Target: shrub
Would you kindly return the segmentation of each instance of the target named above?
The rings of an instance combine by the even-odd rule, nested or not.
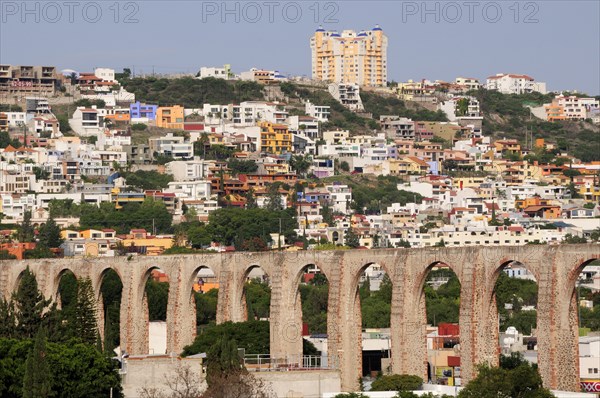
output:
[[[378,378],[372,383],[371,390],[374,391],[409,391],[416,390],[420,389],[423,383],[423,379],[417,376],[413,375],[408,375],[404,374],[402,375],[388,375],[382,376]]]

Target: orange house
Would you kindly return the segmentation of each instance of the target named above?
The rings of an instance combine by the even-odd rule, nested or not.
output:
[[[184,130],[184,107],[177,105],[170,107],[158,107],[156,114],[156,127]]]
[[[537,217],[545,219],[556,219],[561,217],[561,206],[554,205],[552,200],[546,199],[542,199],[538,197],[532,197],[528,198],[522,199],[515,201],[515,207],[518,209],[522,209],[522,211],[531,217]]]
[[[219,289],[219,283],[215,281],[214,282],[208,281],[200,281],[196,283],[194,283],[193,287],[194,291],[199,292],[206,293],[211,290],[214,289]]]
[[[552,200],[548,199],[541,199],[540,197],[534,196],[535,197],[530,197],[522,199],[519,199],[515,200],[515,208],[518,209],[524,209],[530,206],[549,206],[553,205]]]
[[[26,250],[32,250],[36,248],[36,243],[30,242],[24,243],[4,243],[0,244],[0,250],[6,250],[10,254],[15,256],[19,260],[23,260],[23,255]]]
[[[116,122],[129,122],[130,120],[130,114],[128,113],[122,112],[124,113],[116,113],[111,115],[107,115],[104,119],[107,119]]]

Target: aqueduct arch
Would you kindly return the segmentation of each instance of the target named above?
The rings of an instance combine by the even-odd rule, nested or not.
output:
[[[9,260],[0,262],[0,294],[7,299],[17,287],[22,273],[28,266],[36,276],[40,290],[48,297],[53,295],[59,275],[67,267],[79,278],[90,277],[95,292],[99,295],[103,272],[109,268],[117,272],[123,285],[121,308],[121,346],[131,354],[147,354],[145,342],[146,324],[144,318],[143,299],[145,274],[156,266],[169,275],[168,334],[167,352],[181,352],[184,346],[192,342],[195,334],[195,319],[192,315],[191,282],[198,269],[203,266],[212,269],[219,281],[217,322],[242,320],[240,301],[243,293],[243,284],[247,269],[258,264],[269,276],[272,293],[270,312],[271,336],[271,354],[280,357],[297,353],[302,326],[294,309],[299,274],[306,264],[316,264],[329,280],[328,314],[327,324],[329,353],[338,357],[343,389],[348,390],[356,388],[359,374],[356,357],[362,343],[356,334],[355,303],[357,276],[366,265],[376,263],[384,268],[393,285],[391,316],[391,351],[393,372],[423,375],[422,320],[414,304],[419,302],[423,281],[431,264],[441,262],[452,266],[461,284],[460,324],[462,373],[466,382],[474,376],[476,363],[498,363],[497,341],[489,332],[498,326],[490,316],[493,302],[491,298],[498,271],[506,262],[517,261],[525,265],[536,277],[538,284],[538,329],[546,331],[538,338],[539,368],[545,385],[553,389],[578,390],[578,351],[573,292],[577,276],[587,262],[600,258],[600,244],[547,246],[546,245],[446,248],[316,251],[179,255],[154,257],[30,260]]]

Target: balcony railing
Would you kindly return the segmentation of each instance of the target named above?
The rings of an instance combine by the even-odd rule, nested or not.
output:
[[[271,357],[271,355],[265,354],[257,354],[255,355],[248,355],[244,356],[244,366],[250,371],[289,371],[312,370],[333,370],[338,368],[337,363],[337,358],[333,357],[328,357],[304,355],[293,355],[280,358]]]

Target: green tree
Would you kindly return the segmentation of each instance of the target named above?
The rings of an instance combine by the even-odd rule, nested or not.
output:
[[[408,240],[401,239],[396,243],[396,247],[401,248],[409,248],[411,247],[410,242],[406,241]]]
[[[427,323],[437,326],[440,322],[457,323],[459,319],[460,299],[460,283],[455,273],[448,269],[438,269],[429,273],[427,277],[424,289],[426,303]],[[436,291],[429,282],[433,281],[440,278],[448,278],[447,282],[439,286]]]
[[[390,327],[390,322],[392,294],[392,283],[387,273],[383,278],[378,290],[371,292],[369,290],[369,283],[365,283],[361,288],[363,292],[361,299],[362,322],[364,328],[385,328]]]
[[[360,242],[359,237],[354,231],[352,227],[349,227],[344,237],[344,244],[349,247],[352,248],[357,248],[360,246]]]
[[[9,253],[8,250],[0,250],[0,261],[3,260],[10,260],[18,258],[14,255]]]
[[[197,292],[194,294],[195,298],[196,310],[196,323],[197,327],[210,324],[216,322],[216,317],[218,298],[218,289],[212,289],[205,293]]]
[[[104,274],[100,290],[102,295],[102,303],[105,316],[104,331],[104,350],[112,354],[112,350],[120,344],[120,307],[122,291],[122,283],[118,275],[114,270],[111,269]]]
[[[152,321],[166,321],[169,289],[169,282],[158,282],[151,277],[147,279],[145,291],[147,296],[149,320]]]
[[[456,110],[455,112],[456,116],[464,116],[466,115],[468,111],[469,99],[467,98],[460,98],[456,104]]]
[[[207,354],[207,373],[206,378],[209,386],[224,375],[231,376],[244,371],[238,352],[237,343],[232,339],[224,337],[218,339],[211,347]]]
[[[15,336],[16,319],[16,315],[13,300],[6,300],[3,296],[0,300],[0,338],[9,338]]]
[[[417,376],[404,374],[402,375],[395,374],[391,375],[386,375],[378,377],[371,385],[371,391],[411,391],[420,389],[423,383],[423,379]]]
[[[201,329],[201,333],[197,335],[194,341],[191,345],[184,347],[183,356],[188,356],[203,352],[208,352],[218,339],[225,338],[236,341],[239,347],[244,349],[246,354],[261,354],[268,353],[270,348],[270,329],[268,321],[256,321],[253,320],[245,322],[225,322],[217,325],[213,324]]]
[[[27,358],[25,366],[25,373],[23,379],[23,398],[47,398],[53,396],[51,388],[51,374],[48,362],[46,344],[46,336],[43,328],[40,328],[37,332],[34,345]]]
[[[66,272],[61,278],[59,283],[58,294],[60,299],[61,309],[60,314],[61,318],[68,328],[71,328],[75,321],[75,314],[77,303],[78,281],[72,272]],[[75,335],[71,329],[70,336]]]
[[[301,176],[305,176],[309,169],[312,164],[312,159],[309,154],[304,156],[302,155],[292,155],[290,159],[290,166],[295,172]]]
[[[128,185],[145,191],[148,190],[161,190],[168,187],[168,184],[174,180],[172,175],[168,174],[160,173],[154,170],[147,171],[143,170],[136,170],[138,171],[124,173],[123,176],[126,180]]]
[[[85,278],[78,282],[77,299],[77,304],[75,310],[75,319],[74,328],[75,336],[85,343],[92,345],[96,344],[98,333],[96,319],[96,303],[91,280],[89,278]]]
[[[18,226],[17,231],[17,238],[19,242],[23,243],[30,242],[34,242],[34,228],[31,222],[32,214],[31,210],[25,210],[24,215],[22,223]]]
[[[267,192],[266,205],[266,209],[270,211],[278,211],[283,209],[283,203],[281,195],[279,191],[279,184],[270,184]]]
[[[247,312],[249,321],[251,319],[258,320],[268,318],[270,312],[271,290],[267,282],[263,281],[259,278],[255,278],[244,285],[244,292],[246,299]]]
[[[157,233],[167,233],[171,231],[172,217],[165,205],[162,201],[151,198],[146,198],[141,204],[137,203],[132,203],[124,205],[122,209],[115,209],[114,203],[106,202],[101,203],[100,206],[90,205],[82,205],[81,209],[80,226],[84,228],[102,229],[103,228],[113,228],[119,233],[128,233],[131,229],[138,228],[142,228],[148,231],[156,230]]]
[[[81,208],[78,204],[74,203],[73,199],[51,199],[48,206],[49,215],[51,218],[74,217],[79,217],[81,214]]]
[[[39,244],[45,247],[50,248],[58,248],[62,244],[64,240],[61,236],[61,229],[56,223],[53,217],[49,217],[49,218],[43,226],[39,230],[38,236]]]
[[[245,196],[246,201],[246,205],[245,208],[248,209],[253,209],[257,207],[256,201],[253,188],[250,188],[247,192]]]
[[[38,289],[37,281],[34,274],[27,267],[23,273],[17,290],[13,297],[15,303],[17,336],[24,338],[33,338],[42,324],[45,311],[50,304],[52,300],[46,300]]]
[[[500,355],[500,368],[508,370],[514,369],[522,365],[526,365],[528,362],[524,358],[522,354],[518,352],[514,352],[509,355]]]
[[[207,376],[208,388],[201,396],[201,398],[218,398],[225,397],[248,398],[268,398],[272,396],[272,392],[261,379],[257,378],[250,374],[243,366],[239,356],[235,340],[230,339],[226,337],[222,337],[212,346],[207,355]],[[196,396],[183,396],[182,397],[189,398],[193,398]]]
[[[333,227],[334,226],[334,222],[333,211],[329,205],[329,204],[326,203],[322,206],[321,213],[323,220],[323,222],[326,223],[329,227]]]
[[[34,167],[33,170],[35,176],[37,181],[42,180],[48,180],[50,177],[50,172],[49,172],[46,170],[39,167]]]
[[[232,158],[227,162],[227,167],[232,170],[233,175],[243,174],[247,174],[257,172],[258,166],[254,160],[241,160],[236,158]]]
[[[496,398],[500,397],[513,398],[550,398],[555,396],[548,390],[543,388],[541,376],[539,375],[538,371],[527,363],[524,363],[512,369],[494,368],[484,365],[479,367],[477,377],[469,382],[463,390],[458,395],[459,398]]]
[[[580,244],[587,243],[587,239],[584,237],[580,237],[569,233],[564,236],[564,238],[563,243],[570,244]]]
[[[350,167],[347,161],[341,161],[340,164],[340,169],[345,172],[349,172],[350,168]]]
[[[329,287],[327,279],[323,274],[316,274],[314,278],[307,284],[301,284],[299,288],[302,306],[302,320],[308,325],[308,329],[311,334],[323,334],[327,333],[327,321],[328,299]]]
[[[47,247],[43,245],[37,244],[35,248],[31,250],[25,250],[23,256],[24,259],[35,259],[50,258],[54,258],[55,254]]]
[[[0,148],[5,148],[9,146],[10,145],[16,148],[22,147],[21,146],[21,144],[19,140],[10,138],[8,131],[3,131],[1,132],[0,133]]]
[[[186,222],[192,222],[196,220],[198,220],[198,213],[195,207],[192,207],[188,209],[184,213],[185,218]]]

